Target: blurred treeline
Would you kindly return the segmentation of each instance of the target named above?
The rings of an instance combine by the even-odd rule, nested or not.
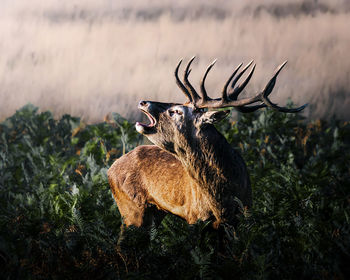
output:
[[[129,119],[138,120],[137,101],[146,99],[167,102],[183,102],[183,97],[178,91],[173,74],[180,57],[186,62],[193,54],[197,56],[189,79],[196,88],[207,67],[214,59],[218,59],[206,82],[209,96],[215,97],[219,95],[224,84],[238,64],[254,60],[257,65],[254,75],[246,88],[248,97],[262,90],[278,65],[288,59],[288,65],[279,76],[273,99],[278,104],[292,96],[295,103],[310,103],[304,113],[311,119],[327,119],[335,114],[338,119],[350,120],[350,61],[348,57],[350,42],[350,0],[180,0],[135,0],[131,1],[95,0],[30,0],[2,0],[0,10],[0,120],[13,115],[17,109],[28,103],[36,104],[43,111],[50,110],[57,118],[67,114],[81,117],[87,122],[99,122],[106,112],[116,112]]]

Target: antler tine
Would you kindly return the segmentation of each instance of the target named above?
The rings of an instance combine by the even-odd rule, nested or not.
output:
[[[253,60],[249,62],[242,70],[232,82],[231,87],[232,88],[234,88],[236,83],[237,83],[237,82],[245,72],[251,65],[253,62]]]
[[[263,91],[259,93],[252,97],[237,100],[237,96],[246,85],[250,79],[255,69],[255,64],[245,81],[237,88],[233,92],[227,99],[223,98],[212,99],[202,103],[197,106],[200,108],[219,108],[236,107],[240,111],[245,113],[248,112],[252,112],[264,107],[270,107],[276,110],[283,112],[298,112],[304,109],[308,105],[306,104],[297,108],[292,108],[280,107],[274,103],[269,100],[268,95],[272,92],[278,75],[287,62],[283,62],[277,69],[274,75],[268,83]],[[233,86],[244,72],[248,69],[252,62],[250,62],[238,75],[232,83]],[[262,102],[262,104],[251,106],[246,107],[246,106],[257,102]]]
[[[184,74],[185,76],[189,74],[188,73],[190,69],[190,67],[196,56],[192,56],[187,65],[185,68]]]
[[[307,103],[299,107],[295,108],[291,108],[281,107],[276,104],[271,102],[267,97],[263,97],[263,101],[266,106],[270,107],[278,111],[288,113],[295,113],[300,111],[304,109],[308,105]]]
[[[178,71],[181,64],[183,60],[184,59],[180,59],[180,60],[175,70],[174,75],[175,73],[176,82],[179,87],[191,103],[193,101],[191,95],[188,91],[187,89],[181,81],[178,76]]]
[[[207,68],[205,73],[200,83],[200,90],[202,97],[202,101],[212,100],[211,99],[207,94],[205,87],[205,81],[208,74],[211,69],[214,65],[216,63],[217,59],[215,59]]]
[[[232,100],[237,100],[238,96],[242,91],[243,90],[250,80],[255,70],[256,64],[254,64],[250,72],[247,77],[244,81],[244,82],[240,84],[240,85],[235,88],[232,88],[232,91],[229,92],[229,99]]]
[[[244,63],[240,63],[233,72],[225,84],[222,91],[222,99],[225,101],[229,100],[228,99],[227,93],[227,89],[231,81],[234,77],[240,68],[243,64]]]
[[[267,84],[264,89],[263,92],[264,97],[267,97],[272,91],[275,85],[277,77],[278,76],[280,72],[287,63],[287,61],[285,61],[278,67],[273,76]]]
[[[299,107],[295,108],[291,108],[281,107],[274,103],[270,101],[268,97],[269,95],[272,91],[275,85],[276,81],[278,75],[285,65],[286,65],[287,61],[285,61],[278,67],[274,75],[270,80],[261,94],[261,99],[264,103],[267,106],[272,108],[281,112],[289,113],[293,113],[298,112],[304,109],[308,104],[305,104]]]
[[[190,68],[190,66],[195,58],[195,56],[193,56],[189,61],[185,69],[184,74],[184,84],[188,91],[192,99],[192,103],[196,104],[196,101],[200,99],[200,97],[197,93],[196,91],[191,84],[188,79],[188,77],[191,71]]]

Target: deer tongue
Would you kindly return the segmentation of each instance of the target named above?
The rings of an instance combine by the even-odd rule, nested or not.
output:
[[[148,124],[143,123],[139,122],[136,122],[135,126],[137,131],[142,134],[145,133],[152,133],[156,124],[156,119],[148,112],[144,110],[141,110],[148,118],[150,121],[150,123]]]
[[[150,124],[145,124],[140,122],[136,122],[138,123],[136,124],[141,126],[150,128],[155,126],[156,125],[156,121],[154,117],[148,112],[144,110],[141,110],[148,118],[150,120]]]

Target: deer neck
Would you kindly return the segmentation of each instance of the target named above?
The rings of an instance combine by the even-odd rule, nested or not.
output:
[[[225,195],[227,189],[230,189],[229,185],[232,183],[233,165],[235,153],[224,137],[212,125],[197,132],[195,136],[190,137],[186,136],[178,141],[174,148],[177,157],[181,162],[188,173],[199,186],[217,201],[221,200],[220,196]]]

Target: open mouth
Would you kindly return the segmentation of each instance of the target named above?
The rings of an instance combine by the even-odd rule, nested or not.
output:
[[[142,123],[140,122],[136,122],[136,130],[140,133],[150,132],[155,126],[157,122],[156,120],[150,113],[143,109],[140,109],[148,118],[150,122],[149,124]]]

